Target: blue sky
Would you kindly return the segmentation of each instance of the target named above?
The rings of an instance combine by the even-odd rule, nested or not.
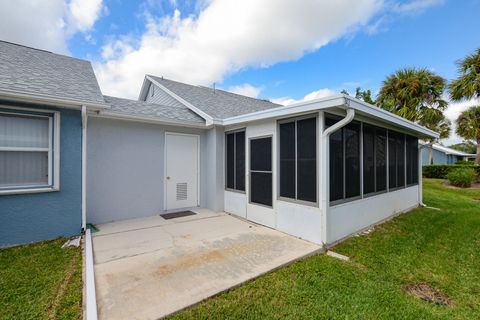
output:
[[[352,93],[357,86],[377,92],[383,79],[397,69],[408,66],[429,68],[449,80],[456,76],[455,62],[480,46],[480,0],[301,0],[203,0],[199,1],[161,0],[130,1],[124,0],[51,0],[39,1],[20,0],[0,3],[0,39],[49,50],[92,61],[103,93],[131,98],[137,97],[144,75],[148,73],[190,83],[210,86],[215,82],[218,87],[256,97],[269,99],[286,104],[302,100],[326,96],[345,89]],[[452,104],[446,114],[453,120],[461,110],[477,102]]]
[[[262,89],[258,96],[266,98],[290,97],[298,100],[310,92],[323,88],[329,88],[336,91],[343,89],[353,92],[356,86],[372,89],[375,93],[386,76],[398,69],[406,66],[425,67],[433,70],[448,79],[455,78],[456,68],[454,62],[480,46],[480,20],[477,15],[480,10],[480,0],[451,1],[437,1],[430,7],[418,13],[398,14],[390,14],[376,32],[370,34],[365,30],[337,39],[313,52],[307,53],[295,61],[280,62],[268,67],[248,66],[239,71],[230,73],[216,84],[227,88],[247,83]],[[87,40],[84,34],[79,33],[67,41],[72,56],[93,60],[101,59],[101,45],[122,34],[131,37],[139,37],[146,31],[144,11],[159,17],[172,15],[176,8],[184,15],[198,14],[198,9],[189,1],[172,6],[169,1],[163,1],[139,4],[134,1],[111,0],[103,2],[109,12],[97,21]]]

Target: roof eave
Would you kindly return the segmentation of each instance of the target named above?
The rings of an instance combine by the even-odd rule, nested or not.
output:
[[[298,103],[282,107],[275,108],[228,118],[221,122],[226,126],[272,118],[284,117],[290,115],[299,114],[336,107],[347,108],[352,108],[368,116],[391,123],[415,132],[424,137],[434,138],[438,138],[439,134],[435,132],[375,106],[366,103],[362,101],[343,94],[332,96]]]
[[[82,105],[92,110],[101,110],[108,109],[111,107],[106,103],[99,103],[95,102],[83,101],[73,99],[63,98],[48,95],[36,94],[0,89],[0,99],[10,101],[30,103],[46,105],[66,108],[75,109],[81,109]]]
[[[113,119],[122,120],[133,121],[147,123],[166,125],[175,126],[179,126],[193,128],[206,129],[211,127],[211,125],[196,123],[185,121],[174,120],[166,119],[161,119],[151,116],[141,116],[116,112],[107,110],[102,110],[104,111],[99,111],[90,113],[89,115],[96,117]]]

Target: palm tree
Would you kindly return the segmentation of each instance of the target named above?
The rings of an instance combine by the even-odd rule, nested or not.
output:
[[[451,122],[441,113],[436,121],[432,121],[428,123],[424,123],[421,121],[418,123],[438,133],[439,133],[439,139],[447,138],[450,136],[451,128]],[[433,145],[438,139],[425,139],[426,142],[428,142],[429,150],[429,155],[428,164],[433,164]]]
[[[474,53],[469,55],[463,59],[457,62],[459,75],[457,79],[451,82],[449,86],[450,92],[450,96],[451,100],[458,101],[475,98],[480,98],[480,47]]]
[[[460,136],[466,139],[471,140],[475,140],[477,144],[476,163],[480,165],[480,106],[475,106],[470,108],[467,110],[462,112],[456,121],[456,133]]]
[[[441,98],[446,87],[446,83],[445,79],[429,70],[425,69],[410,68],[406,68],[397,71],[393,74],[387,77],[383,82],[376,102],[378,106],[412,121],[425,124],[436,125],[441,117],[443,112],[447,107],[447,102]]]

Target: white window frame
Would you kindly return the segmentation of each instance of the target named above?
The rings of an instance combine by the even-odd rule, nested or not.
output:
[[[48,149],[44,148],[33,148],[11,147],[0,147],[0,151],[48,151],[48,181],[47,185],[17,186],[0,187],[0,195],[34,193],[48,192],[60,190],[60,112],[56,111],[39,109],[14,107],[10,106],[0,105],[0,115],[14,115],[21,116],[23,115],[31,117],[44,118],[49,118],[49,144]]]

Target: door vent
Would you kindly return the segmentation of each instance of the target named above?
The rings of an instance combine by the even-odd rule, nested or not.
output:
[[[176,200],[187,200],[187,183],[177,183],[176,186]]]

